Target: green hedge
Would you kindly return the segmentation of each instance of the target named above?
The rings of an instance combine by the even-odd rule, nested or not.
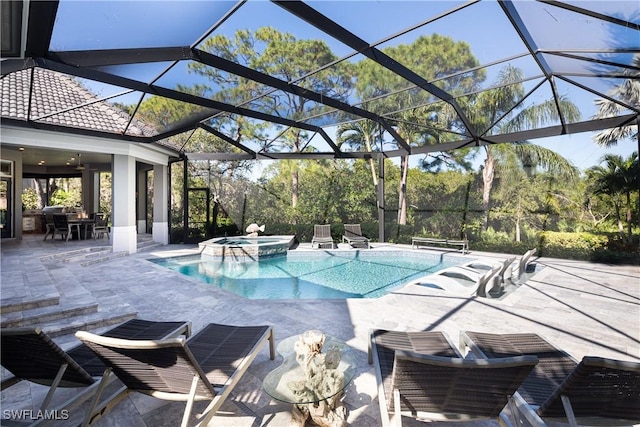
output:
[[[596,234],[584,232],[579,233],[557,232],[548,231],[539,234],[537,238],[522,242],[507,242],[503,240],[470,240],[470,248],[474,250],[500,253],[521,254],[534,247],[538,249],[537,255],[546,257],[581,260],[607,263],[640,265],[640,252],[637,237],[634,242],[623,242],[618,234]]]

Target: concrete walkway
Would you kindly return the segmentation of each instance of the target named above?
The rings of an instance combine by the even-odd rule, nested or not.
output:
[[[42,236],[28,236],[21,242],[2,242],[1,299],[32,295],[55,289],[62,299],[72,300],[77,296],[91,296],[99,302],[120,303],[133,307],[140,318],[155,320],[191,320],[195,332],[210,322],[242,325],[263,324],[273,325],[277,340],[312,329],[319,329],[347,343],[354,350],[358,374],[347,390],[345,403],[349,411],[349,425],[368,427],[380,425],[374,370],[367,363],[368,332],[375,328],[399,330],[439,330],[447,332],[456,343],[461,329],[502,333],[537,332],[579,359],[586,355],[602,356],[625,360],[640,361],[640,266],[618,266],[544,258],[534,259],[540,271],[514,292],[500,300],[452,297],[422,286],[408,285],[378,299],[318,300],[249,300],[162,268],[148,261],[150,257],[174,255],[193,252],[194,246],[172,245],[91,265],[44,262],[42,257],[106,242],[84,241],[42,241]],[[271,361],[265,349],[254,362],[213,421],[214,426],[288,426],[290,421],[289,405],[272,400],[261,388],[261,382],[268,372],[280,365],[282,358]],[[184,404],[169,403],[139,395],[131,395],[95,425],[102,426],[178,426]],[[2,393],[2,409],[37,407],[45,388],[23,382]],[[392,249],[398,246],[373,243],[373,250]],[[72,345],[71,340],[60,338],[61,344]],[[471,256],[497,256],[471,252]]]

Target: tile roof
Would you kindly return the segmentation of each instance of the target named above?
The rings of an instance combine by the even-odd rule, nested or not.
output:
[[[9,118],[26,121],[28,118],[35,122],[79,128],[118,134],[125,134],[135,136],[151,136],[158,133],[150,126],[138,120],[131,120],[131,116],[126,112],[112,103],[102,100],[75,79],[63,74],[40,68],[35,68],[8,74],[1,79],[1,97],[0,106],[2,118]],[[32,81],[31,72],[35,73],[33,81],[33,97],[29,100],[29,88]]]

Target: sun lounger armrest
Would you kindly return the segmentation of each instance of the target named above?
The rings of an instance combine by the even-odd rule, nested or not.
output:
[[[152,348],[173,347],[177,345],[183,346],[187,339],[180,337],[169,338],[158,340],[132,340],[108,337],[94,334],[84,331],[78,331],[74,334],[78,339],[84,342],[88,341],[102,345],[107,346],[124,349],[137,349]]]
[[[586,356],[582,358],[582,363],[586,366],[596,366],[605,368],[616,369],[625,371],[629,371],[640,372],[640,363],[636,362],[617,360],[607,358],[591,356]]]
[[[401,350],[395,350],[395,358],[398,360],[408,360],[419,363],[428,363],[433,365],[446,366],[475,367],[504,366],[514,366],[529,365],[532,367],[538,363],[538,358],[535,356],[518,356],[502,358],[486,359],[466,359],[462,358],[437,356]]]

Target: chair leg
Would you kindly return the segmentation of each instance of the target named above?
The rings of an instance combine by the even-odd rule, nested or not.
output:
[[[185,411],[182,420],[181,427],[187,427],[189,423],[189,419],[191,414],[194,402],[198,384],[199,379],[198,375],[193,377],[191,389],[189,394],[189,398],[186,403]]]
[[[41,411],[46,411],[60,382],[61,382],[63,376],[68,366],[66,363],[61,365],[55,378],[49,389],[49,390],[40,408]]]

